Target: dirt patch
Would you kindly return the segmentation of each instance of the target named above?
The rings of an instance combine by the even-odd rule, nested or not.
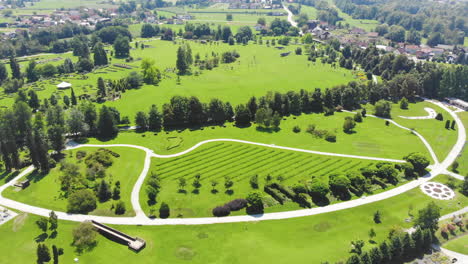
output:
[[[16,232],[20,230],[24,225],[28,217],[28,214],[26,213],[22,213],[15,217],[13,224],[13,229],[12,227],[13,232]]]
[[[190,247],[184,246],[180,246],[180,247],[176,249],[175,254],[176,257],[180,259],[189,261],[190,260],[196,255],[196,252]]]
[[[324,232],[330,229],[331,227],[332,229],[332,226],[328,221],[324,221],[319,223],[315,225],[314,225],[313,229],[318,232]]]

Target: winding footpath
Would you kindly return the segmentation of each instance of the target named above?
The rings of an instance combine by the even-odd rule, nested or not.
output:
[[[315,215],[330,212],[347,209],[370,203],[380,201],[401,194],[412,189],[442,173],[447,173],[447,169],[453,162],[461,151],[466,140],[466,132],[462,122],[457,115],[442,103],[428,100],[430,102],[444,109],[450,114],[457,124],[458,137],[457,141],[448,155],[442,162],[439,162],[429,143],[417,132],[400,125],[392,120],[388,120],[395,125],[403,129],[411,131],[422,140],[430,153],[435,163],[431,167],[431,172],[424,176],[418,179],[388,191],[374,195],[327,206],[291,211],[253,215],[231,216],[226,217],[186,218],[152,219],[147,218],[141,207],[139,199],[139,194],[149,170],[152,157],[161,158],[170,158],[183,155],[192,151],[204,144],[221,141],[236,142],[266,147],[314,154],[341,157],[397,162],[404,162],[399,160],[340,154],[307,150],[266,144],[234,139],[214,139],[201,142],[186,150],[176,154],[166,155],[160,155],[153,152],[153,150],[140,146],[124,144],[105,145],[69,145],[67,149],[74,149],[82,147],[129,147],[139,149],[146,153],[143,169],[134,186],[131,196],[131,202],[136,214],[136,217],[111,217],[87,215],[70,214],[63,212],[55,212],[60,220],[78,221],[93,220],[107,224],[126,225],[194,225],[253,221],[270,220],[276,220]],[[8,183],[0,187],[0,204],[10,208],[25,212],[43,216],[48,216],[51,210],[25,204],[5,198],[1,194],[5,189],[11,186],[20,179],[34,170],[32,166],[26,169]],[[367,115],[372,117],[379,118],[371,115]]]

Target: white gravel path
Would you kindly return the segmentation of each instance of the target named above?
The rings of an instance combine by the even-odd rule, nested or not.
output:
[[[409,119],[420,120],[429,119],[433,119],[437,116],[437,112],[433,109],[428,107],[425,107],[424,110],[429,113],[428,114],[427,116],[415,116],[417,117],[411,116],[412,117],[404,116],[399,116],[400,118]]]

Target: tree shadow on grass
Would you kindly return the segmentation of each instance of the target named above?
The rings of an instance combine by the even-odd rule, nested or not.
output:
[[[267,127],[261,127],[257,126],[256,129],[256,131],[260,132],[271,133],[275,133],[280,131],[282,129],[278,128]]]
[[[178,193],[187,194],[187,191],[184,189],[180,189],[179,188]]]
[[[229,195],[233,195],[234,194],[234,190],[230,189],[229,189],[225,191],[225,194]]]
[[[191,192],[194,194],[199,194],[200,192],[198,188],[195,189]]]
[[[41,172],[38,170],[34,170],[33,172],[26,176],[26,178],[30,181],[34,183],[36,183],[43,179],[48,173],[46,172]]]
[[[45,241],[48,237],[48,234],[47,233],[43,233],[34,238],[34,240],[38,243]]]
[[[15,171],[13,172],[4,172],[1,174],[0,175],[0,180],[5,179],[5,183],[7,183],[17,176],[20,172],[21,171]]]

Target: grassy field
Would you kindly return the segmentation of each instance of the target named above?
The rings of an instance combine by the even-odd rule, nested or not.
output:
[[[377,235],[375,239],[378,243],[386,238],[390,228],[397,226],[408,228],[413,224],[405,221],[410,213],[414,215],[430,201],[434,201],[442,208],[441,213],[445,214],[459,209],[468,203],[468,198],[457,193],[455,200],[447,201],[433,200],[416,188],[406,193],[378,202],[350,209],[320,215],[283,220],[242,223],[205,225],[197,226],[160,226],[156,227],[132,226],[117,226],[118,229],[131,235],[141,237],[147,241],[147,247],[137,254],[127,249],[127,246],[117,244],[103,237],[99,237],[97,246],[90,251],[79,255],[70,245],[72,241],[71,232],[77,223],[59,221],[58,237],[44,241],[50,246],[54,244],[64,248],[64,254],[60,259],[60,263],[68,263],[78,256],[80,263],[123,263],[127,262],[138,263],[227,263],[232,264],[249,263],[319,263],[323,261],[337,262],[349,257],[350,241],[360,239],[366,240],[365,251],[373,246],[367,242],[369,229],[373,227]],[[36,239],[41,233],[35,223],[37,216],[19,216],[14,220],[0,226],[0,242],[2,246],[0,250],[3,263],[31,263],[36,259]],[[376,209],[380,211],[382,216],[382,224],[375,224],[371,218]],[[435,181],[445,182],[445,176],[438,176]]]
[[[427,102],[420,102],[416,104],[410,104],[408,110],[400,109],[399,104],[392,104],[392,119],[401,125],[414,129],[422,135],[429,143],[435,152],[440,162],[443,161],[455,143],[457,139],[458,134],[456,130],[449,129],[445,129],[445,120],[451,116],[446,111],[434,104]],[[427,116],[428,114],[424,109],[425,106],[434,109],[437,113],[443,113],[444,121],[440,121],[433,119],[417,120],[405,119],[398,116]],[[372,105],[365,105],[369,113],[373,112]],[[400,147],[405,145],[399,145]]]
[[[171,217],[193,217],[212,216],[211,210],[215,207],[234,199],[247,197],[248,193],[253,190],[249,183],[250,178],[254,175],[259,175],[259,190],[263,190],[266,183],[265,177],[269,175],[276,179],[281,178],[281,184],[288,186],[309,181],[314,177],[328,183],[328,175],[335,173],[342,173],[350,171],[357,171],[361,168],[369,167],[379,162],[374,161],[346,158],[340,158],[281,150],[230,142],[216,142],[203,146],[196,150],[185,155],[169,159],[155,157],[152,161],[152,172],[160,177],[162,187],[157,200],[167,202],[171,207]],[[288,202],[282,205],[271,199],[267,212],[300,209],[299,205],[293,202]],[[144,187],[139,198],[146,213],[150,212]],[[201,187],[197,192],[191,184],[198,173],[201,177]],[[229,193],[224,186],[224,177],[229,177],[235,182]],[[184,192],[179,192],[178,178],[186,178],[187,185]],[[218,184],[213,188],[210,183],[214,180]],[[330,202],[334,203],[336,199],[330,196]],[[245,215],[245,210],[237,212]],[[265,192],[265,197],[269,196]]]
[[[168,154],[181,152],[204,140],[220,138],[229,138],[246,140],[268,144],[337,153],[399,159],[411,152],[416,151],[429,154],[420,140],[414,135],[407,131],[394,126],[385,126],[385,121],[374,118],[365,118],[362,123],[358,123],[355,129],[355,133],[348,134],[343,132],[342,126],[344,118],[352,114],[346,113],[336,113],[330,117],[322,114],[304,114],[298,117],[292,116],[287,117],[282,122],[279,131],[259,129],[255,125],[245,128],[238,128],[232,123],[226,123],[226,127],[219,126],[205,127],[205,129],[162,132],[156,134],[149,132],[144,133],[126,132],[120,132],[116,139],[104,142],[100,142],[96,139],[90,139],[89,143],[106,143],[110,144],[119,143],[142,145],[154,150],[157,154]],[[316,124],[317,128],[336,132],[337,137],[336,142],[329,142],[321,138],[317,138],[306,132],[307,127],[311,124]],[[301,127],[301,132],[295,134],[292,130],[295,125]],[[408,148],[401,148],[401,146],[408,146]]]
[[[464,176],[468,176],[468,149],[465,144],[463,151],[457,159],[457,161],[459,165],[458,169],[454,172],[458,173]],[[466,129],[468,129],[468,112],[460,112],[462,113],[458,113],[458,115],[461,119]],[[453,172],[453,168],[451,168],[452,170]]]
[[[221,64],[217,69],[202,71],[200,76],[190,75],[181,77],[181,84],[177,84],[175,74],[166,72],[166,78],[157,86],[144,85],[141,89],[128,91],[122,95],[122,99],[112,102],[107,102],[107,105],[117,107],[123,116],[127,115],[133,118],[136,112],[147,108],[153,104],[161,105],[169,101],[173,95],[195,95],[205,102],[214,97],[224,100],[228,100],[234,105],[245,102],[253,95],[259,96],[265,95],[267,91],[279,91],[283,92],[305,88],[311,90],[316,87],[324,88],[346,83],[356,78],[351,71],[338,68],[336,69],[327,64],[315,63],[308,62],[305,55],[292,55],[285,57],[280,57],[280,52],[293,51],[297,46],[291,45],[280,51],[272,47],[262,46],[251,44],[246,46],[240,45],[230,46],[226,44],[201,44],[189,41],[194,55],[198,53],[202,57],[213,52],[221,53],[225,51],[237,50],[241,57],[233,64]],[[64,77],[37,83],[38,95],[40,99],[48,97],[56,91],[56,85],[62,81],[71,82],[77,95],[85,93],[94,94],[98,77],[115,80],[124,77],[131,71],[111,66],[106,68],[95,71],[82,77],[78,75],[69,78]],[[156,40],[144,43],[152,47],[141,50],[132,50],[131,55],[137,60],[127,64],[136,67],[133,71],[139,71],[140,58],[151,58],[155,60],[158,67],[163,71],[175,67],[177,46],[172,42]],[[14,98],[5,98],[0,101],[0,105],[7,106],[13,104]],[[121,60],[113,59],[111,63],[126,63]],[[64,95],[70,92],[65,90]]]
[[[443,245],[444,248],[463,254],[468,255],[468,235],[464,235],[455,239],[451,240]]]
[[[338,12],[338,16],[344,19],[341,22],[343,25],[347,23],[349,24],[351,28],[355,27],[364,29],[365,30],[369,32],[374,31],[375,27],[380,24],[377,20],[361,19],[355,19],[353,18],[349,15],[343,12],[337,7],[335,5],[333,0],[326,0],[329,4],[330,6],[335,7],[335,8]]]
[[[15,187],[10,187],[3,192],[3,196],[21,202],[58,211],[66,211],[67,203],[67,199],[61,195],[60,184],[59,178],[62,174],[58,166],[53,169],[45,176],[38,173],[34,172],[26,177],[31,180],[31,185],[27,188],[21,191],[17,191]],[[130,197],[132,189],[143,167],[144,157],[144,152],[137,149],[118,147],[119,148],[109,148],[121,155],[119,158],[114,158],[114,162],[107,170],[105,180],[113,187],[116,181],[121,181],[121,200],[125,202],[127,210],[126,216],[134,214],[131,206]],[[115,203],[112,199],[104,203],[98,203],[97,209],[89,214],[102,215],[114,215],[111,206]],[[69,154],[74,155],[76,150],[72,151],[66,151],[67,161],[79,164],[84,175],[86,167],[83,162],[79,162],[74,156],[70,157]],[[89,153],[98,148],[84,148],[80,149]]]

